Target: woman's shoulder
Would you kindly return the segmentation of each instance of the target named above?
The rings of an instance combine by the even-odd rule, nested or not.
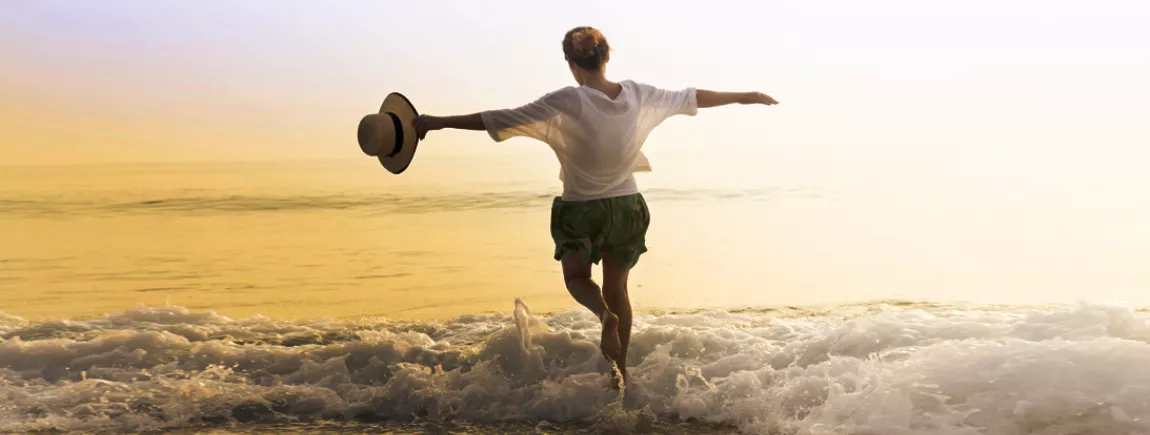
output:
[[[678,88],[662,86],[634,80],[626,80],[619,83],[627,83],[633,87],[636,96],[641,99],[652,98],[656,99],[661,98],[665,95],[691,91],[692,92],[696,89],[692,87],[686,87]]]
[[[571,112],[577,110],[581,104],[580,89],[574,86],[565,86],[546,93],[538,99],[536,103],[564,113]]]
[[[544,97],[557,96],[568,95],[572,95],[578,92],[579,88],[575,86],[564,86],[549,92],[544,95]]]
[[[579,88],[574,86],[565,86],[546,93],[538,99],[551,105],[568,104],[572,101],[578,101],[578,92],[580,92]]]
[[[645,82],[633,79],[626,79],[618,82],[622,85],[630,87],[640,89],[652,88],[653,86]]]
[[[659,87],[642,81],[632,79],[628,79],[618,82],[622,85],[631,89],[633,94],[637,98],[641,101],[646,99],[659,90]]]
[[[649,94],[657,92],[665,88],[661,86],[647,82],[638,80],[629,79],[627,80],[620,81],[620,83],[631,87],[641,95]]]

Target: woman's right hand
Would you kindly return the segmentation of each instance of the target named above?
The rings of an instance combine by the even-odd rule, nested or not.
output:
[[[744,94],[739,98],[739,103],[744,105],[753,104],[775,105],[780,103],[768,95],[758,92],[749,92]]]

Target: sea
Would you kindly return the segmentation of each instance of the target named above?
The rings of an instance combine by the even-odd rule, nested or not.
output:
[[[1150,196],[1149,181],[1099,177],[1089,180],[944,176],[865,178],[762,174],[754,162],[709,161],[704,157],[656,160],[656,171],[639,177],[652,213],[648,249],[631,275],[629,291],[636,314],[628,363],[630,379],[621,392],[607,388],[610,366],[598,351],[598,323],[566,294],[548,232],[549,206],[559,192],[556,165],[545,156],[439,156],[429,153],[403,175],[391,175],[371,160],[208,162],[30,166],[0,166],[0,433],[233,433],[418,433],[686,433],[903,435],[1148,434],[1150,426]]]

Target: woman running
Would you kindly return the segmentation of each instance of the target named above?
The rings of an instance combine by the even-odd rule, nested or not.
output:
[[[626,362],[632,319],[627,283],[629,272],[647,249],[645,238],[650,220],[648,208],[633,176],[633,172],[650,171],[648,160],[640,149],[654,128],[673,115],[696,115],[697,109],[734,104],[779,104],[772,97],[758,92],[732,93],[696,89],[668,90],[629,80],[611,82],[604,73],[611,49],[601,32],[591,27],[577,27],[567,32],[562,42],[565,58],[578,87],[570,86],[549,93],[521,107],[455,116],[420,116],[415,122],[419,138],[423,139],[427,132],[446,128],[486,131],[496,143],[518,135],[548,143],[559,159],[563,193],[552,201],[550,229],[555,246],[554,258],[561,262],[566,287],[575,300],[595,314],[602,324],[601,351],[617,368],[619,375],[611,374],[616,389],[626,380]],[[591,278],[592,264],[598,264],[602,262],[602,288]]]

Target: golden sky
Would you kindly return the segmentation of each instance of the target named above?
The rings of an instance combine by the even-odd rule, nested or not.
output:
[[[955,157],[1020,165],[1037,158],[1074,159],[1100,154],[1121,160],[1149,158],[1150,57],[1143,54],[1150,37],[1150,3],[1139,1],[973,1],[942,3],[906,0],[793,2],[727,1],[696,2],[378,1],[313,2],[151,1],[6,0],[0,4],[0,165],[209,160],[360,158],[353,131],[361,115],[375,109],[388,91],[405,92],[423,113],[452,114],[519,105],[572,81],[561,56],[559,39],[570,26],[591,25],[601,28],[615,48],[608,75],[672,88],[691,86],[733,91],[760,90],[784,103],[770,108],[723,108],[703,112],[696,119],[670,121],[650,139],[663,151],[695,152],[700,146],[723,152],[768,155],[778,159],[832,156],[867,164],[922,165]],[[538,152],[541,148],[519,140],[497,145],[475,132],[449,132],[434,136],[422,153],[438,154]]]
[[[663,87],[766,92],[783,103],[774,107],[723,107],[671,120],[650,136],[645,149],[655,168],[642,186],[745,189],[809,185],[850,190],[850,203],[836,199],[760,209],[668,205],[660,249],[691,255],[656,254],[654,270],[735,270],[719,280],[753,282],[757,287],[726,286],[730,300],[751,303],[778,301],[757,286],[764,279],[802,297],[813,289],[849,289],[851,298],[930,286],[947,293],[969,287],[1036,300],[1128,285],[1122,297],[1145,295],[1150,187],[1150,109],[1149,2],[1143,0],[791,1],[349,1],[119,0],[1,0],[0,5],[0,166],[152,162],[355,159],[363,166],[307,177],[299,173],[227,172],[244,178],[220,181],[221,174],[172,171],[161,165],[141,165],[166,176],[141,182],[111,166],[53,176],[11,177],[0,188],[80,195],[164,179],[170,189],[243,186],[281,192],[283,186],[347,183],[372,192],[405,184],[431,189],[478,180],[555,180],[558,168],[547,147],[522,138],[495,145],[483,132],[441,131],[420,145],[420,156],[466,157],[417,162],[407,176],[372,185],[386,175],[355,143],[355,127],[363,114],[376,110],[387,92],[403,91],[423,113],[449,115],[520,105],[573,82],[559,44],[565,31],[580,24],[600,27],[614,47],[608,77],[641,81]],[[89,245],[100,256],[106,244],[131,240],[143,250],[187,249],[188,258],[199,258],[227,239],[246,244],[256,236],[233,237],[227,228],[249,228],[223,218],[207,226],[157,226],[159,233],[135,225],[67,228],[81,236],[60,236],[52,221],[30,220],[4,228],[20,250],[37,249],[48,255]],[[531,155],[499,167],[473,164],[467,154]],[[312,222],[311,215],[267,233],[272,242]],[[334,244],[361,243],[362,230],[331,235]],[[542,256],[537,270],[555,274],[550,258]],[[154,242],[174,234],[187,240],[187,245]],[[651,272],[652,279],[680,280],[680,274]],[[708,286],[713,276],[699,273],[699,282],[684,289]],[[722,228],[729,232],[686,231],[675,228]],[[545,228],[507,220],[507,228]]]

